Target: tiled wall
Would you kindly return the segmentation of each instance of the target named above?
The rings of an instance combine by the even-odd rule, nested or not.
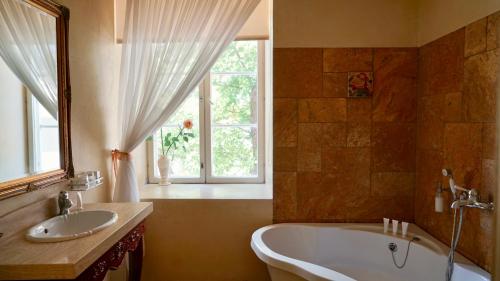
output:
[[[419,48],[364,48],[360,49],[274,48],[274,222],[298,221],[307,222],[379,221],[384,217],[413,221],[442,241],[449,244],[453,214],[446,208],[444,213],[434,213],[434,197],[437,182],[446,183],[441,174],[442,167],[452,168],[458,183],[479,188],[483,199],[492,199],[496,185],[495,160],[495,101],[496,64],[500,58],[500,49],[495,37],[494,22],[500,19],[500,12]],[[492,265],[493,215],[483,211],[467,209],[459,251],[489,271]],[[347,98],[347,75],[348,71],[374,71],[374,92],[371,98]],[[445,193],[445,204],[449,205],[449,194]]]
[[[275,222],[294,221],[320,222],[325,221],[379,221],[382,216],[413,221],[414,216],[415,154],[416,131],[417,75],[418,52],[416,48],[349,49],[339,48],[331,49],[309,48],[276,48],[274,52],[274,216]],[[374,71],[373,97],[368,98],[347,98],[347,79],[349,71]]]
[[[495,32],[495,22],[500,20],[500,12],[489,17],[482,19],[426,45],[420,48],[419,60],[418,99],[416,187],[415,192],[415,220],[417,224],[442,241],[450,244],[453,214],[447,207],[443,213],[435,213],[433,208],[436,184],[441,181],[448,186],[440,171],[443,167],[451,168],[458,184],[479,189],[481,197],[485,200],[492,200],[496,186],[496,149],[495,144],[496,96],[496,86],[497,68],[500,63],[500,51]],[[458,251],[491,272],[493,259],[494,215],[489,212],[471,209],[467,209]],[[446,206],[450,201],[450,194],[445,192]]]

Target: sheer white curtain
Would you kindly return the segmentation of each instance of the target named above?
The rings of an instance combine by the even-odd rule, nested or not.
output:
[[[19,0],[0,0],[0,56],[19,79],[30,91],[55,119],[57,119],[58,104],[57,100],[58,96],[57,77],[56,24],[55,17],[45,14],[38,10]]]
[[[133,165],[128,153],[136,147],[163,124],[188,95],[200,82],[219,56],[234,38],[260,1],[261,0],[128,0],[122,53],[119,112],[121,119],[121,142],[119,152],[115,151],[115,159],[120,159],[113,200],[118,202],[131,201],[139,201],[137,182]]]

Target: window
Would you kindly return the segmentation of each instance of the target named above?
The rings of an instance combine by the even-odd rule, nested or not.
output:
[[[48,171],[60,168],[59,141],[59,126],[58,122],[32,94],[28,92],[27,96],[28,112],[28,135],[29,139],[28,144],[30,152],[29,155],[29,161],[30,171],[34,172],[43,171]]]
[[[185,147],[172,151],[168,155],[171,160],[170,181],[180,183],[259,183],[264,181],[264,55],[265,41],[233,41],[215,64],[196,90],[192,92],[184,102],[162,127],[148,141],[148,177],[150,183],[157,183],[159,179],[159,172],[157,166],[157,160],[161,152],[161,134],[165,135],[169,133],[174,134],[178,132],[178,128],[185,119],[192,119],[194,123],[192,132],[196,136],[188,142]]]

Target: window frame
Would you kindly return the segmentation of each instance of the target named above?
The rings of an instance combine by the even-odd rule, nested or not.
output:
[[[258,49],[257,54],[257,86],[258,96],[257,100],[258,116],[257,128],[258,140],[258,165],[257,169],[258,173],[258,177],[217,177],[211,175],[212,167],[212,162],[211,133],[212,129],[211,122],[211,103],[210,99],[211,91],[211,72],[207,73],[198,87],[199,91],[199,107],[200,151],[200,177],[187,178],[181,177],[169,177],[169,182],[182,184],[187,183],[207,184],[226,183],[264,183],[266,178],[265,171],[266,152],[265,135],[265,123],[266,75],[265,69],[266,59],[266,40],[256,40]],[[159,184],[159,178],[155,176],[155,165],[154,161],[157,161],[154,150],[154,140],[146,140],[147,157],[148,184]]]

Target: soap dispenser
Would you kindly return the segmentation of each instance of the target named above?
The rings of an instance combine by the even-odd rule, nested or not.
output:
[[[435,212],[442,213],[443,211],[443,198],[442,194],[443,190],[442,185],[441,183],[438,183],[436,192],[435,197]]]

